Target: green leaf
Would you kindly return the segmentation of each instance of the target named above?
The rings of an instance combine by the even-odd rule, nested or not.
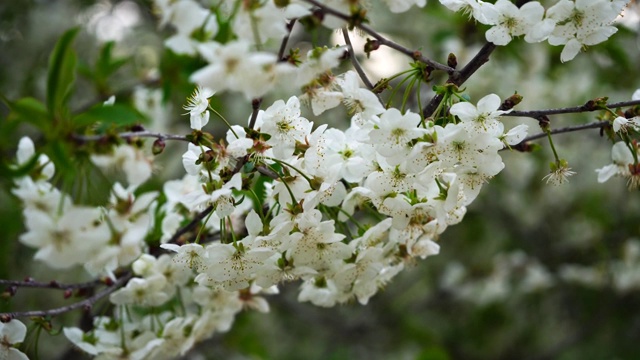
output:
[[[80,28],[73,28],[64,33],[58,41],[50,57],[49,62],[47,85],[47,107],[53,118],[60,118],[66,113],[66,104],[74,85],[77,57],[72,47],[72,43]]]
[[[38,163],[38,156],[37,154],[33,156],[32,155],[31,159],[20,166],[12,165],[8,165],[4,160],[0,161],[0,175],[4,176],[13,177],[22,177],[28,175],[32,171],[33,171]]]
[[[121,104],[116,104],[109,106],[105,106],[101,104],[85,112],[74,117],[73,122],[75,126],[89,126],[98,125],[97,130],[104,130],[109,128],[113,125],[117,127],[142,123],[145,121],[145,117],[129,105]]]
[[[38,100],[30,97],[22,98],[14,102],[9,103],[10,112],[7,118],[7,121],[20,122],[27,122],[32,124],[45,133],[49,130],[48,114],[46,106]]]
[[[112,41],[105,44],[101,50],[99,58],[96,62],[95,69],[99,77],[107,78],[108,77],[126,63],[130,58],[113,58],[113,54],[112,54],[115,43]]]

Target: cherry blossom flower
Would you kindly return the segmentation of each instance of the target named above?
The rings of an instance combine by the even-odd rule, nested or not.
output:
[[[12,319],[11,321],[5,323],[0,321],[0,358],[10,360],[28,360],[28,358],[25,354],[11,345],[20,343],[25,340],[26,332],[26,327],[23,323],[16,319]]]
[[[558,23],[549,37],[548,41],[552,45],[565,45],[561,54],[561,60],[564,62],[572,60],[584,46],[594,45],[604,41],[617,32],[617,28],[610,25],[613,21],[620,13],[625,3],[621,1],[589,0],[561,0],[548,10],[546,16]]]
[[[280,159],[287,159],[293,155],[296,141],[300,142],[304,142],[305,137],[311,133],[312,123],[300,115],[300,103],[298,97],[290,97],[286,103],[279,99],[266,109],[262,117],[263,123],[261,127],[261,131],[272,136],[267,142],[273,149],[274,156]]]
[[[614,132],[620,132],[627,133],[629,130],[640,131],[640,117],[634,117],[630,119],[623,117],[618,117],[613,121],[613,125],[612,125]]]
[[[613,163],[596,170],[598,174],[598,182],[601,183],[605,182],[614,176],[620,176],[628,178],[629,182],[628,184],[629,188],[637,188],[640,183],[640,174],[630,171],[636,168],[636,163],[633,154],[628,146],[625,142],[618,142],[613,145],[611,155]]]
[[[167,294],[162,291],[166,283],[166,279],[161,275],[157,275],[147,278],[134,278],[129,281],[126,286],[116,291],[110,295],[110,301],[117,305],[131,304],[153,306],[159,306],[166,302],[169,298]]]
[[[502,102],[497,94],[489,94],[478,101],[477,106],[474,105],[468,102],[459,102],[451,106],[450,113],[456,116],[473,132],[478,131],[490,132],[492,134],[499,132],[501,132],[497,129],[499,121],[497,121],[500,116],[511,111],[498,110]]]
[[[188,104],[184,106],[184,109],[188,111],[190,115],[191,128],[195,130],[200,130],[208,123],[210,116],[210,112],[207,110],[209,106],[209,98],[215,94],[215,91],[199,86],[194,91],[194,92],[188,100]]]
[[[218,33],[218,25],[215,15],[203,7],[195,1],[189,0],[182,0],[161,8],[165,15],[164,20],[169,22],[176,27],[177,33],[166,40],[164,45],[176,53],[181,54],[195,55],[197,51],[197,47],[201,40],[210,39]],[[200,32],[200,39],[196,40],[192,36],[196,31]]]
[[[528,42],[536,42],[544,40],[553,29],[553,22],[547,22],[541,23],[544,12],[544,9],[540,3],[536,1],[528,2],[519,8],[514,4],[508,0],[498,0],[493,6],[495,12],[485,12],[485,18],[489,24],[495,25],[486,32],[486,40],[492,42],[497,45],[503,46],[508,44],[514,36],[526,35],[524,39]],[[535,39],[531,34],[534,29],[538,31]],[[541,25],[546,29],[540,30]]]

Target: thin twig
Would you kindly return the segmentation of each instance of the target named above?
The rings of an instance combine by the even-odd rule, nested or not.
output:
[[[553,109],[538,110],[528,111],[513,111],[501,116],[524,117],[537,118],[544,115],[564,114],[571,113],[591,112],[601,110],[603,108],[590,106],[587,104],[579,106]],[[633,101],[628,101],[606,104],[607,107],[612,108],[618,108],[631,106],[640,105],[640,100],[631,100]]]
[[[360,24],[356,26],[373,37],[381,44],[394,49],[408,56],[417,61],[422,62],[438,70],[444,71],[450,74],[454,73],[456,70],[448,66],[429,59],[425,57],[418,50],[411,50],[384,37],[372,28],[365,24]],[[307,2],[321,9],[326,13],[347,21],[351,19],[351,16],[347,15],[320,3],[315,0],[304,0]]]
[[[595,122],[587,124],[566,127],[554,129],[550,131],[551,135],[573,132],[588,129],[601,128],[611,124],[609,121],[598,121],[600,122]],[[538,134],[533,135],[526,138],[520,144],[530,141],[542,138],[547,137],[547,133],[543,132]]]
[[[343,26],[342,31],[345,42],[347,46],[350,59],[356,71],[364,83],[369,89],[373,89],[375,87],[368,78],[365,73],[357,59],[348,33],[348,29]]]
[[[608,121],[600,121],[587,124],[566,127],[554,129],[550,131],[550,135],[555,135],[559,134],[579,131],[589,129],[603,128],[612,124]],[[546,132],[542,132],[537,134],[527,137],[517,144],[512,146],[503,148],[502,150],[506,150],[509,149],[526,152],[530,151],[530,146],[527,145],[528,142],[542,138],[546,138],[548,136]]]
[[[487,62],[492,52],[496,49],[496,45],[488,41],[478,52],[474,57],[462,70],[452,73],[446,83],[454,83],[457,87],[461,85],[483,65]],[[439,94],[431,99],[424,109],[423,114],[425,118],[431,116],[443,99],[443,95]]]
[[[287,30],[288,30],[287,34],[283,37],[280,48],[278,54],[278,61],[284,61],[284,53],[286,49],[288,41],[290,37],[291,32],[295,24],[296,20],[297,19],[292,19],[287,25]]]
[[[262,98],[256,98],[252,100],[252,112],[249,124],[249,129],[254,129],[257,118],[262,100]]]
[[[39,288],[45,288],[62,290],[77,289],[81,289],[92,288],[99,285],[104,283],[102,280],[98,279],[92,281],[81,283],[63,284],[56,281],[44,282],[38,282],[33,280],[17,281],[10,280],[0,279],[0,285],[20,287]]]
[[[91,297],[73,304],[48,310],[41,310],[20,312],[0,313],[0,318],[10,317],[8,318],[25,317],[55,316],[81,308],[89,308],[98,301],[112,293],[121,287],[132,278],[132,273],[127,273],[121,277],[112,285],[104,289]]]
[[[465,82],[482,66],[487,63],[491,54],[497,47],[495,44],[487,41],[474,57],[461,71],[451,72],[447,83],[452,83],[457,86],[461,86]],[[423,116],[426,118],[431,116],[443,99],[442,95],[438,94],[432,98],[423,111]],[[531,0],[517,0],[515,5],[519,8]]]
[[[118,133],[117,136],[121,138],[130,138],[141,137],[156,138],[166,140],[170,140],[189,141],[186,136],[169,134],[151,132],[149,131],[140,131],[138,132],[128,132]],[[85,142],[94,141],[99,141],[108,138],[113,135],[108,134],[96,135],[88,135],[72,134],[72,138],[77,141]]]
[[[212,211],[213,211],[213,205],[210,205],[204,210],[196,215],[192,221],[183,227],[178,230],[168,241],[168,243],[176,243],[180,237],[192,229]]]

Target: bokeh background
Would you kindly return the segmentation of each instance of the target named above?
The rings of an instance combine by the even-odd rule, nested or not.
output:
[[[192,359],[640,359],[640,193],[628,190],[622,178],[598,185],[594,170],[610,163],[611,143],[596,130],[555,136],[557,149],[577,174],[564,186],[548,186],[542,181],[552,157],[548,144],[540,140],[541,150],[532,153],[502,152],[507,168],[482,190],[461,224],[449,228],[440,238],[441,254],[412,264],[364,307],[356,303],[325,309],[298,302],[296,286],[284,286],[280,295],[270,297],[271,313],[242,312],[231,330],[200,345],[186,356]],[[73,25],[83,27],[75,43],[82,69],[71,101],[72,108],[79,111],[112,95],[138,108],[148,119],[145,128],[184,135],[190,131],[181,107],[194,86],[187,82],[188,75],[204,63],[173,54],[163,48],[163,41],[173,29],[159,29],[150,1],[30,0],[0,1],[0,95],[13,101],[26,96],[44,99],[48,57],[59,36]],[[633,2],[618,23],[619,32],[608,42],[592,47],[567,64],[559,63],[561,48],[516,40],[494,52],[490,61],[464,85],[473,102],[490,92],[505,98],[517,91],[524,99],[517,109],[528,110],[581,105],[590,99],[607,95],[611,101],[629,100],[634,90],[640,88],[640,11]],[[371,26],[403,45],[421,50],[425,56],[444,62],[451,51],[463,66],[483,44],[485,28],[449,11],[433,0],[426,7],[398,15],[372,11]],[[20,204],[11,193],[12,180],[6,176],[0,177],[0,279],[21,279],[28,275],[41,280],[84,281],[79,272],[54,272],[32,261],[33,252],[17,242],[23,228]],[[12,162],[19,137],[30,134],[39,146],[43,137],[33,125],[11,122],[6,104],[0,104],[0,153],[4,162]],[[373,81],[408,67],[408,58],[383,49],[361,59]],[[148,188],[160,187],[163,181],[183,176],[180,158],[185,144],[171,144],[158,159],[157,171]],[[23,308],[48,308],[64,302],[60,293],[21,289],[13,305],[0,298],[0,310]],[[98,84],[90,70],[106,43],[113,41],[113,55],[129,60],[104,83]],[[250,104],[239,94],[222,94],[211,104],[228,118],[244,124],[251,111]],[[40,358],[81,357],[61,335],[53,336],[41,335]],[[342,43],[341,34],[321,28],[308,35],[296,27],[290,44],[306,49],[313,43]],[[552,128],[595,121],[598,113],[551,116]],[[530,134],[539,132],[535,120],[505,118],[507,128],[522,122],[530,124]],[[346,127],[346,115],[335,109],[332,125]],[[78,322],[78,313],[53,321],[56,326]],[[431,83],[424,85],[423,101],[429,98],[429,88],[445,80],[437,74]],[[365,41],[357,31],[350,35],[356,45]],[[105,177],[91,173],[90,179],[100,186]],[[99,202],[101,197],[84,197],[86,203]],[[385,8],[373,0],[370,9]],[[268,104],[284,93],[264,100]]]

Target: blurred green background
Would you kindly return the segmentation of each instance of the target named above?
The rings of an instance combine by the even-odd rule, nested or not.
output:
[[[594,170],[610,163],[611,143],[593,130],[556,136],[555,141],[560,154],[577,173],[569,183],[555,188],[542,182],[552,156],[547,143],[539,141],[543,149],[533,153],[502,152],[507,168],[482,190],[461,224],[449,228],[440,239],[441,254],[410,265],[366,305],[352,304],[326,309],[298,303],[296,286],[284,286],[280,295],[270,297],[271,313],[242,312],[229,333],[221,334],[193,350],[187,358],[191,359],[640,359],[640,193],[627,191],[623,178],[598,185]],[[116,94],[118,101],[135,105],[137,86],[158,91],[161,106],[148,115],[147,129],[186,135],[190,130],[181,108],[192,88],[186,79],[202,62],[168,53],[161,44],[172,29],[159,29],[149,1],[23,0],[0,2],[0,94],[12,101],[28,96],[44,101],[48,57],[60,35],[72,26],[83,26],[74,44],[82,70],[69,106],[76,112]],[[474,102],[490,92],[505,98],[517,91],[525,99],[518,109],[527,110],[581,105],[594,97],[609,96],[611,101],[626,101],[640,85],[639,9],[633,6],[611,41],[593,47],[565,65],[559,62],[561,48],[517,40],[495,52],[488,63],[465,85]],[[450,51],[457,55],[459,64],[464,65],[483,44],[485,27],[452,13],[433,0],[426,7],[398,15],[373,12],[371,26],[410,48],[420,48],[424,55],[444,63]],[[28,275],[44,281],[54,278],[63,281],[84,280],[73,274],[53,272],[32,261],[33,252],[17,242],[23,228],[20,204],[11,193],[12,180],[5,175],[0,180],[0,279],[21,279]],[[4,162],[12,162],[19,137],[32,135],[37,147],[44,146],[42,133],[26,122],[11,122],[7,106],[0,104],[0,153]],[[148,188],[161,187],[162,181],[182,176],[181,156],[183,144],[172,144],[158,159],[158,170]],[[0,310],[25,306],[48,308],[64,302],[60,294],[24,289],[12,305],[1,299]],[[128,61],[101,84],[90,70],[109,40],[114,41],[113,55]],[[374,82],[391,69],[406,69],[408,59],[379,52],[362,61]],[[238,94],[224,94],[211,104],[227,117],[244,124],[252,106]],[[61,357],[69,346],[65,339],[43,335],[40,357],[45,359]],[[594,121],[597,113],[551,117],[552,128]],[[537,123],[526,119],[505,118],[506,128],[522,122],[530,124],[530,133],[538,133]],[[291,42],[304,48],[313,37],[295,30]],[[324,29],[313,34],[314,40],[329,42],[337,33]],[[343,113],[335,111],[336,126],[345,126]],[[445,80],[438,75],[424,90]],[[62,320],[77,321],[78,313]],[[269,105],[279,94],[262,102]],[[370,8],[383,8],[375,0]],[[95,182],[105,181],[91,174]]]

